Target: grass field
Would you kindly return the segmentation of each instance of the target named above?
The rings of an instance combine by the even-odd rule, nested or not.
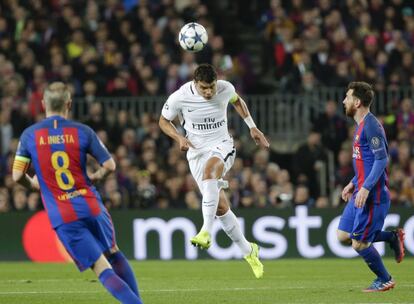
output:
[[[369,294],[362,293],[361,289],[369,285],[374,278],[360,259],[347,260],[332,259],[310,260],[285,259],[274,261],[265,261],[265,277],[260,280],[254,278],[247,264],[241,261],[160,261],[131,262],[138,278],[142,297],[146,304],[160,303],[164,304],[223,303],[362,303],[414,303],[414,259],[405,259],[401,265],[388,258],[385,262],[397,283],[396,288],[389,292]],[[73,264],[37,264],[22,262],[20,263],[0,263],[0,303],[15,304],[28,303],[32,304],[67,303],[116,303],[95,278],[91,271],[80,274]]]

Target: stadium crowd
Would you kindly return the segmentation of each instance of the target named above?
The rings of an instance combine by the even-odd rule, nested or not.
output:
[[[74,98],[85,98],[90,104],[88,120],[83,121],[93,128],[114,155],[118,165],[117,172],[99,185],[107,208],[200,208],[200,195],[189,171],[185,156],[158,128],[157,113],[145,113],[135,118],[127,111],[105,114],[98,97],[169,95],[189,79],[196,62],[212,62],[218,69],[220,77],[230,80],[240,93],[249,93],[252,83],[248,59],[241,60],[214,27],[215,23],[211,16],[211,1],[190,0],[186,1],[116,1],[70,1],[12,0],[0,4],[0,94],[1,98],[0,131],[0,213],[12,210],[36,210],[42,208],[38,193],[26,191],[11,181],[11,165],[21,132],[30,124],[43,118],[42,92],[48,82],[58,80],[70,85]],[[276,78],[281,89],[294,93],[302,93],[323,86],[345,87],[350,80],[363,80],[374,83],[377,91],[414,85],[414,69],[412,49],[414,45],[414,9],[407,1],[358,0],[338,1],[270,0],[265,8],[261,9],[260,1],[249,1],[258,4],[250,17],[241,16],[241,21],[259,15],[256,26],[262,34],[266,52],[263,74]],[[227,178],[230,183],[229,192],[232,206],[242,208],[287,207],[301,204],[319,208],[340,205],[339,191],[352,177],[352,122],[340,115],[340,101],[327,101],[325,110],[315,121],[306,141],[289,159],[292,165],[280,164],[272,151],[256,150],[238,134],[234,134],[238,156]],[[410,159],[413,152],[414,116],[411,98],[396,101],[393,113],[383,113],[382,118],[390,145],[390,188],[393,205],[414,206],[414,161]],[[206,26],[209,36],[208,48],[198,54],[180,51],[175,35],[184,23],[195,20]],[[335,158],[335,193],[330,197],[321,194],[318,173],[330,150]],[[227,0],[229,6],[236,5]]]

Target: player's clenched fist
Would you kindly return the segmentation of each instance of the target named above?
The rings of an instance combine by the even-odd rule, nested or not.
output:
[[[194,148],[194,147],[190,141],[186,138],[182,136],[179,138],[179,142],[180,150],[183,151],[188,151],[189,147]]]

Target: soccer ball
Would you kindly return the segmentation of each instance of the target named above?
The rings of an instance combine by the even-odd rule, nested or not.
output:
[[[197,52],[202,50],[208,41],[208,37],[206,29],[201,25],[197,23],[192,22],[187,24],[182,27],[179,33],[178,38],[180,45],[184,50],[192,52]]]

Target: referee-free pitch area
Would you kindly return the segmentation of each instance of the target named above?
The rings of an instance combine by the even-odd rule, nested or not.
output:
[[[324,259],[312,260],[296,259],[264,260],[265,274],[263,279],[256,280],[245,261],[135,261],[131,262],[139,282],[139,286],[144,303],[151,304],[160,303],[164,304],[221,303],[270,303],[414,303],[414,258],[406,258],[401,264],[397,264],[391,259],[385,259],[385,263],[397,282],[396,289],[386,292],[365,294],[360,291],[369,285],[374,278],[360,259]],[[15,304],[29,303],[33,304],[64,303],[117,303],[104,289],[90,270],[80,274],[73,264],[39,264],[27,262],[18,262],[14,263],[2,262],[0,266],[0,303]]]

